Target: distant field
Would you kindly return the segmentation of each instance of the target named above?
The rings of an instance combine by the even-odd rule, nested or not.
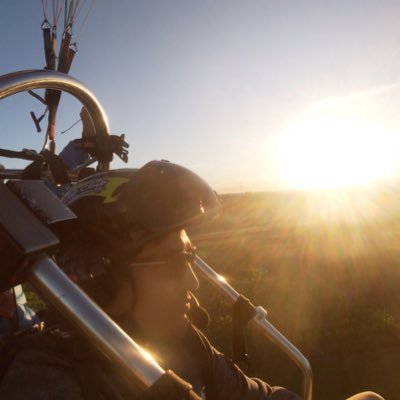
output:
[[[343,399],[352,393],[366,389],[378,391],[386,398],[395,399],[399,388],[397,374],[400,357],[400,229],[396,212],[389,218],[389,209],[382,210],[382,217],[350,219],[338,218],[309,221],[293,217],[293,221],[280,224],[268,222],[267,196],[246,194],[235,198],[235,208],[230,204],[222,220],[210,227],[194,232],[201,255],[239,291],[269,311],[269,320],[277,327],[309,358],[314,370],[316,398],[331,399]],[[282,354],[253,332],[249,332],[249,350],[253,358],[248,374],[259,376],[275,384],[288,386],[301,391],[301,373]],[[208,283],[203,282],[198,296],[209,310],[214,322],[208,329],[208,334],[216,344],[226,352],[230,352],[230,308]]]

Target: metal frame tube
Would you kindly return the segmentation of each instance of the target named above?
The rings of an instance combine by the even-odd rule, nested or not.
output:
[[[308,361],[300,351],[285,337],[266,319],[267,312],[259,305],[256,309],[255,315],[251,321],[256,327],[260,329],[263,335],[276,345],[295,362],[298,367],[302,370],[303,376],[303,384],[304,400],[312,400],[313,380],[311,367]],[[209,281],[222,292],[222,293],[231,303],[235,303],[239,299],[240,295],[235,289],[226,282],[225,278],[218,274],[203,260],[198,256],[196,256],[194,263],[197,268],[208,281]]]
[[[152,385],[165,372],[148,353],[138,345],[116,324],[82,291],[64,274],[51,258],[43,256],[30,267],[27,276],[28,280],[49,303],[53,305],[65,318],[85,335],[93,345],[120,368],[129,377],[134,378],[139,387],[144,389]]]
[[[52,89],[64,91],[69,93],[80,101],[87,110],[92,122],[96,136],[100,138],[109,134],[109,129],[106,115],[102,107],[90,90],[77,80],[66,74],[54,71],[46,70],[28,70],[24,71],[20,71],[0,76],[0,100],[20,92],[41,88],[48,89]],[[107,170],[110,164],[105,162],[102,163],[99,162],[98,170]]]

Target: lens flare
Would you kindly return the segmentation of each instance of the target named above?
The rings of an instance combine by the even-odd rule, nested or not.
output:
[[[383,126],[378,126],[367,121],[335,116],[322,116],[310,119],[306,119],[290,127],[281,138],[280,146],[282,179],[292,188],[306,189],[345,187],[357,185],[363,185],[380,179],[394,176],[398,170],[397,153],[399,149],[399,142],[396,134]]]

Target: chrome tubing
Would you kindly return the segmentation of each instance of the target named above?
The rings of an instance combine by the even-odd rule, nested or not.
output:
[[[83,333],[90,342],[109,359],[117,365],[129,378],[133,378],[138,385],[143,390],[157,381],[165,372],[148,353],[138,345],[116,324],[82,291],[64,274],[51,258],[43,255],[40,259],[36,260],[28,272],[27,279],[47,301],[51,304],[72,324]]]
[[[312,400],[313,382],[313,378],[311,366],[309,362],[299,350],[266,319],[261,312],[257,315],[258,307],[256,309],[256,314],[252,321],[261,331],[261,333],[290,357],[302,371],[303,375],[303,396],[304,400]]]
[[[92,121],[92,123],[97,137],[106,136],[109,134],[109,129],[106,114],[95,96],[82,83],[68,75],[59,72],[47,70],[28,70],[24,71],[20,71],[0,76],[0,100],[17,93],[40,88],[64,91],[70,94],[79,100],[86,109]],[[108,163],[99,163],[99,170],[107,170],[109,167]]]
[[[303,375],[303,393],[304,400],[312,400],[313,382],[312,370],[308,361],[300,351],[285,337],[266,319],[267,313],[261,306],[257,306],[255,312],[255,314],[251,322],[259,329],[260,329],[262,334],[281,349],[302,371]],[[239,299],[240,295],[233,287],[228,284],[224,277],[218,274],[203,260],[198,256],[196,256],[194,263],[203,276],[222,292],[226,299],[232,303],[234,303]]]
[[[0,179],[20,179],[22,175],[23,171],[22,169],[4,169],[4,170],[0,168]]]

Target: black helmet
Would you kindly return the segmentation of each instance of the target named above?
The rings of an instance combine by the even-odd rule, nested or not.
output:
[[[151,161],[139,169],[126,169],[114,170],[94,175],[82,180],[72,187],[63,197],[63,201],[76,213],[83,224],[89,224],[95,229],[109,229],[112,233],[117,235],[136,232],[152,234],[160,234],[201,222],[212,219],[220,214],[222,210],[221,202],[215,191],[201,178],[191,171],[181,166],[165,161]]]
[[[104,276],[105,272],[116,269],[115,265],[134,256],[148,241],[172,231],[181,229],[214,218],[222,212],[222,206],[218,195],[206,182],[193,172],[181,166],[165,161],[151,161],[139,169],[123,169],[110,171],[93,175],[80,181],[65,193],[63,200],[79,217],[79,230],[61,241],[61,249],[59,262],[64,270],[82,285],[82,281],[91,281],[97,277]],[[97,288],[100,292],[105,293],[104,289]],[[96,302],[96,295],[92,295]]]

